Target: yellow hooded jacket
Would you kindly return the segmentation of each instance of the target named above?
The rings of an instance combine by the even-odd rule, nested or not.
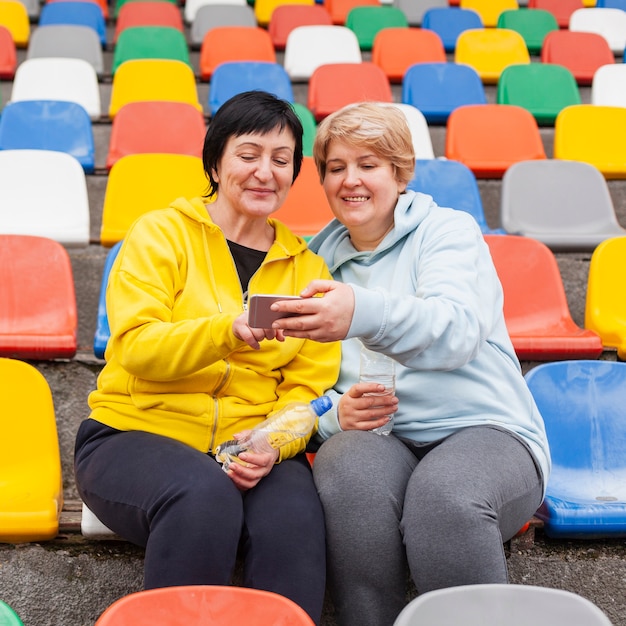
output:
[[[245,303],[237,272],[223,232],[211,221],[202,198],[178,199],[167,209],[151,211],[137,220],[128,232],[110,274],[107,295],[107,311],[111,332],[105,356],[107,362],[98,379],[97,389],[88,396],[93,419],[119,430],[140,430],[171,437],[206,453],[238,432],[254,426],[292,401],[311,401],[333,386],[339,373],[340,342],[324,344],[290,337],[283,342],[264,340],[258,352],[234,336],[231,323],[244,311]],[[308,249],[306,243],[277,220],[268,220],[275,230],[275,240],[260,268],[249,282],[249,293],[297,294],[314,278],[331,278],[324,261]],[[308,437],[281,448],[279,460],[291,457],[305,449]]]

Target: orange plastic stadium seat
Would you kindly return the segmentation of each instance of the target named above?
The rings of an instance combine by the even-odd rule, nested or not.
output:
[[[542,63],[550,63],[564,66],[570,70],[579,85],[591,85],[596,71],[602,66],[615,63],[615,58],[607,40],[599,33],[566,30],[550,31],[544,39],[540,57]]]
[[[208,187],[201,158],[182,154],[143,153],[124,156],[113,165],[108,176],[104,198],[101,233],[101,244],[109,248],[124,238],[128,229],[139,216],[151,210],[165,208],[178,197],[195,197],[204,195]]]
[[[548,11],[554,15],[560,28],[565,29],[569,28],[569,22],[571,14],[576,10],[583,8],[583,0],[528,0],[528,8],[543,9]]]
[[[270,22],[275,9],[283,5],[306,5],[310,6],[314,5],[314,0],[255,0],[254,5],[254,11],[258,26],[267,27]]]
[[[116,22],[115,27],[113,43],[115,43],[120,33],[127,28],[142,26],[156,26],[171,27],[184,32],[184,25],[180,10],[177,5],[170,2],[143,0],[140,2],[135,1],[128,2],[121,6]]]
[[[324,191],[312,156],[304,156],[301,171],[290,191],[285,202],[277,212],[271,215],[286,224],[295,234],[308,238],[318,233],[334,217]]]
[[[533,238],[511,235],[483,235],[489,247],[504,293],[504,315],[507,328],[519,360],[554,360],[599,358],[603,350],[600,338],[595,332],[581,328],[574,321],[571,316],[561,275],[555,256],[545,244]]]
[[[323,25],[327,26],[332,25],[332,20],[330,15],[324,6],[319,4],[282,4],[274,9],[268,27],[268,31],[272,40],[275,50],[284,50],[289,33],[295,28],[299,26],[312,25]]]
[[[276,55],[270,35],[266,29],[259,27],[233,26],[214,27],[206,33],[201,46],[199,62],[200,76],[201,80],[209,80],[216,67],[221,63],[233,61],[259,61],[276,62]]]
[[[2,233],[0,237],[0,283],[2,290],[0,301],[0,356],[13,358],[47,360],[58,358],[73,358],[77,349],[77,309],[73,276],[69,255],[63,245],[56,241],[43,237]]]
[[[363,62],[358,64],[350,63],[324,64],[317,68],[313,73],[309,81],[308,100],[307,107],[314,115],[318,122],[331,113],[348,104],[365,101],[393,102],[391,86],[384,72],[376,65],[370,62]]]
[[[414,64],[420,63],[443,62],[447,61],[446,53],[440,36],[433,31],[414,27],[406,28],[398,27],[384,28],[376,34],[372,48],[372,62],[380,67],[385,73],[390,81],[394,83],[401,83],[406,72]]]
[[[0,542],[11,543],[35,542],[54,539],[58,533],[60,513],[63,505],[62,472],[54,406],[50,387],[43,375],[32,365],[20,360],[0,358],[0,398],[2,398],[0,452]],[[0,613],[0,623],[7,623]]]
[[[17,55],[16,46],[11,33],[7,27],[0,25],[0,80],[13,80],[17,66]]]
[[[514,163],[525,160],[546,159],[546,154],[537,123],[532,114],[524,108],[515,105],[493,104],[462,105],[452,111],[448,119],[446,136],[445,153],[446,158],[460,161],[470,168],[478,178],[501,178],[508,167]]]
[[[333,23],[337,25],[344,25],[348,14],[352,8],[359,6],[380,6],[380,0],[325,0],[324,5],[330,13]]]
[[[106,162],[107,169],[111,168],[119,159],[129,154],[146,153],[163,153],[184,154],[201,157],[206,126],[203,114],[190,104],[182,102],[154,101],[138,101],[129,103],[120,108],[112,123],[109,147]]]
[[[313,626],[314,622],[302,608],[290,599],[276,593],[249,588],[233,586],[205,585],[169,587],[141,591],[129,594],[112,603],[97,620],[94,626],[154,626],[158,624],[170,626],[240,626],[244,624],[254,624],[254,626]]]

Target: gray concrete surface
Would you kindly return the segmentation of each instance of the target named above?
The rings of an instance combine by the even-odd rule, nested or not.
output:
[[[112,601],[142,587],[143,551],[124,542],[87,541],[74,532],[45,543],[16,545],[0,544],[0,598],[13,606],[21,616],[26,626],[90,626]],[[107,250],[99,245],[101,215],[107,179],[104,167],[111,127],[106,117],[112,84],[108,77],[101,84],[102,108],[106,115],[94,125],[98,174],[87,177],[91,216],[91,244],[88,248],[70,250],[76,288],[79,319],[77,357],[69,361],[41,362],[35,364],[49,382],[54,398],[63,464],[65,498],[69,501],[78,499],[72,469],[73,442],[78,425],[88,414],[87,395],[93,389],[102,364],[93,355],[92,346],[101,276]],[[529,548],[514,542],[507,556],[512,582],[567,589],[588,598],[603,609],[616,626],[626,626],[626,540],[582,541],[549,540],[539,530],[534,545]],[[590,255],[582,253],[559,253],[557,257],[573,318],[579,325],[583,325],[587,275]],[[501,182],[497,180],[480,180],[479,187],[490,227],[499,227],[499,206]],[[610,181],[609,186],[620,222],[626,227],[626,181]],[[436,156],[444,156],[445,127],[432,127],[431,134]],[[541,132],[548,156],[552,156],[553,129],[543,128]],[[294,85],[295,99],[306,105],[307,89],[305,84]],[[2,81],[0,85],[2,103],[10,101],[11,81]],[[323,625],[334,626],[331,603],[327,602]],[[204,104],[208,100],[208,84],[198,83],[199,99]],[[495,88],[487,87],[488,101],[495,102]],[[400,88],[396,85],[393,89],[395,101],[401,101]],[[589,88],[581,89],[583,101],[589,102]],[[105,66],[110,68],[111,50],[105,54]],[[191,61],[197,66],[198,52],[193,52]],[[615,359],[615,353],[607,352],[602,358]],[[525,371],[537,364],[523,363]],[[26,56],[23,50],[19,52],[20,61]],[[409,589],[410,598],[416,590]]]

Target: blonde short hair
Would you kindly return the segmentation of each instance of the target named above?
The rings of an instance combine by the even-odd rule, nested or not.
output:
[[[396,180],[407,185],[414,175],[415,155],[411,133],[404,113],[398,108],[390,104],[369,102],[363,102],[348,105],[326,117],[318,126],[313,148],[313,155],[320,178],[323,182],[326,172],[326,163],[329,144],[334,140],[353,146],[370,148],[379,157],[391,162]]]

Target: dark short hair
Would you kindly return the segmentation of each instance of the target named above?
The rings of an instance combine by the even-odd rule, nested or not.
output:
[[[277,128],[281,130],[288,127],[295,139],[293,170],[293,183],[300,172],[303,156],[303,128],[301,122],[290,103],[270,93],[258,89],[237,94],[222,104],[209,123],[205,138],[202,157],[204,169],[209,182],[207,197],[211,197],[217,193],[219,184],[213,179],[212,173],[217,167],[229,138],[247,134],[266,134]]]

